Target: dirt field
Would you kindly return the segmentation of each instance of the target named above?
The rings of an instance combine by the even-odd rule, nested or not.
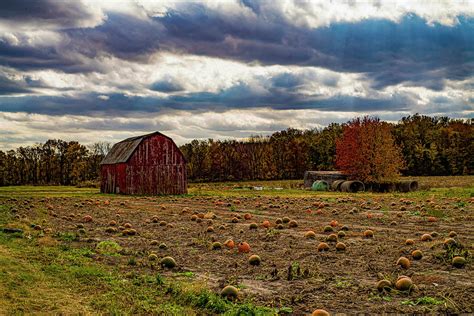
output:
[[[288,312],[294,315],[307,315],[317,308],[323,308],[332,313],[474,313],[474,274],[472,256],[474,245],[474,200],[471,189],[459,191],[425,192],[404,195],[398,194],[321,194],[303,191],[299,197],[293,192],[280,191],[242,192],[235,190],[228,194],[221,194],[216,191],[179,197],[134,197],[91,194],[84,196],[64,196],[35,194],[31,197],[19,195],[3,196],[0,200],[15,217],[3,227],[22,227],[30,238],[37,239],[40,244],[69,242],[73,247],[94,249],[93,260],[101,265],[113,267],[125,275],[129,273],[160,274],[170,278],[187,275],[190,282],[205,282],[206,286],[218,293],[225,285],[233,285],[239,288],[239,300],[263,306],[280,308],[280,313]],[[415,286],[411,291],[378,291],[375,284],[384,278],[394,282],[400,274],[411,277]],[[330,233],[323,230],[332,222],[335,235],[344,230],[345,235],[337,238],[346,245],[346,251],[336,251],[336,242],[325,241]],[[115,241],[121,248],[114,254],[97,251],[97,245],[104,241]],[[160,267],[159,260],[166,256],[172,256],[178,265],[172,270]],[[463,268],[452,267],[451,258],[457,255],[465,257],[468,261]],[[395,264],[400,256],[406,256],[412,263],[407,270]],[[455,232],[456,246],[447,248],[443,244],[450,232]],[[250,253],[239,253],[236,247],[241,241],[250,244]],[[248,263],[249,255],[260,255],[261,265],[253,266]],[[320,252],[316,249],[320,242],[328,242],[329,251]],[[417,249],[423,252],[422,260],[413,260],[411,253]],[[231,238],[236,244],[235,249],[228,249],[223,243]],[[222,249],[214,250],[210,246],[216,241],[222,243]],[[305,233],[310,230],[315,232],[315,239],[305,238]],[[372,229],[374,238],[366,238],[363,233]],[[148,256],[154,252],[159,259],[152,262]],[[430,234],[430,241],[422,241],[422,234]],[[290,227],[287,219],[296,221],[297,227]],[[136,235],[123,235],[131,229],[135,229]],[[261,226],[266,219],[271,224],[269,228]],[[257,223],[257,229],[250,229],[250,223]],[[406,245],[407,238],[415,242],[411,245]],[[276,224],[280,218],[283,222],[280,227]],[[87,222],[86,215],[93,217]]]

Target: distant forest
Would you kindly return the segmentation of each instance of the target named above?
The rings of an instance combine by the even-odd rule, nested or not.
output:
[[[341,137],[344,124],[333,123],[322,129],[307,130],[289,129],[274,133],[270,136],[255,136],[242,140],[195,140],[180,147],[187,160],[188,176],[190,181],[226,181],[251,180],[301,179],[305,170],[335,170],[336,140]],[[474,120],[451,119],[447,117],[434,117],[415,115],[401,119],[398,123],[392,125],[392,132],[396,142],[400,146],[405,164],[404,175],[466,175],[474,173]],[[100,163],[112,145],[102,142],[87,146],[82,145],[75,141],[49,140],[43,144],[23,147],[5,152],[0,151],[0,186],[30,184],[76,185],[86,182],[92,183],[98,180],[100,173]]]

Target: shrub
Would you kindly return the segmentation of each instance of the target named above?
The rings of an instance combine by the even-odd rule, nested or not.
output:
[[[109,255],[113,255],[116,254],[122,250],[122,248],[117,242],[113,241],[101,241],[101,242],[97,244],[96,249],[98,253]]]

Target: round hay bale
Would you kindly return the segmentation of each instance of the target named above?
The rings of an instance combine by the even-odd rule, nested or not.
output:
[[[341,189],[341,184],[346,181],[344,180],[335,180],[331,185],[331,189],[335,191],[340,191]]]
[[[353,193],[366,190],[364,184],[360,181],[344,181],[341,185],[340,187],[342,192],[348,192]]]
[[[329,183],[323,180],[318,180],[314,182],[313,183],[311,189],[314,191],[328,191],[329,187]]]
[[[418,182],[413,180],[403,180],[405,181],[400,181],[397,186],[398,187],[398,191],[403,192],[412,192],[417,190],[418,188]]]

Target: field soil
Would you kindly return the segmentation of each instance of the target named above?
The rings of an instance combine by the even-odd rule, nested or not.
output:
[[[268,194],[264,192],[248,195],[200,195],[173,197],[144,197],[89,195],[84,197],[66,196],[29,196],[2,197],[0,202],[9,207],[15,218],[3,227],[21,227],[41,243],[61,243],[69,236],[73,247],[88,247],[95,251],[93,258],[98,264],[114,267],[124,274],[131,273],[161,274],[171,278],[188,274],[191,282],[205,282],[207,287],[218,293],[228,284],[239,288],[239,300],[251,301],[253,304],[279,308],[294,315],[306,315],[320,307],[332,313],[410,313],[474,313],[474,273],[472,255],[474,244],[474,199],[470,197],[428,195],[374,194],[285,195],[285,191]],[[375,284],[384,278],[394,283],[400,275],[410,276],[415,286],[409,291],[378,291]],[[114,241],[122,248],[114,254],[97,252],[97,245],[105,241]],[[161,267],[159,261],[164,256],[172,256],[178,265],[170,270]],[[346,251],[336,251],[336,242],[326,240],[329,234],[342,232],[337,241],[345,244]],[[452,256],[463,256],[468,260],[464,268],[456,268],[451,264]],[[411,265],[406,270],[395,263],[402,256],[409,258]],[[236,248],[241,241],[250,244],[250,253],[239,253]],[[255,254],[261,257],[261,263],[257,266],[249,265],[248,258]],[[451,232],[456,246],[445,247],[444,242]],[[316,249],[320,242],[328,242],[329,251],[320,252]],[[422,260],[414,260],[411,253],[419,249],[423,254]],[[235,249],[230,249],[223,244],[231,238],[235,243]],[[305,238],[305,233],[311,230],[316,234],[314,239]],[[213,242],[221,242],[222,249],[212,250]],[[365,230],[373,230],[373,238],[364,237]],[[149,254],[157,254],[158,260],[150,261]],[[422,241],[423,234],[430,234],[429,240]],[[270,228],[262,227],[265,220],[270,222]],[[413,244],[407,246],[406,239],[413,239]],[[257,229],[250,229],[250,223],[256,223]],[[326,225],[334,232],[324,232]],[[288,221],[297,221],[291,225]]]

